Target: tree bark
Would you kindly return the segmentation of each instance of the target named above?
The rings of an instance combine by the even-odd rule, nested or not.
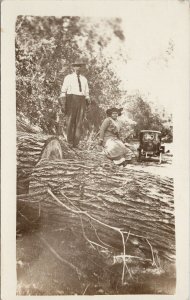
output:
[[[129,168],[121,170],[119,167],[112,167],[109,162],[104,167],[101,161],[94,163],[93,159],[88,160],[70,159],[51,161],[43,159],[38,163],[31,176],[29,191],[29,196],[23,196],[17,200],[24,201],[29,201],[36,200],[27,204],[39,210],[39,204],[43,216],[48,223],[56,223],[60,226],[68,226],[77,232],[80,231],[92,240],[101,244],[101,241],[116,252],[121,253],[122,249],[122,245],[121,234],[110,227],[115,227],[121,229],[124,233],[126,239],[128,235],[131,235],[127,243],[129,252],[134,246],[139,248],[139,252],[144,250],[151,255],[150,246],[161,256],[173,261],[175,254],[175,230],[174,213],[173,190],[173,179],[166,177],[164,178],[141,171],[136,171]],[[47,191],[51,191],[66,207],[61,206]],[[91,219],[80,211],[86,212],[92,217]],[[106,223],[107,227],[99,223],[101,222]]]
[[[17,194],[27,193],[29,186],[29,182],[31,173],[33,172],[34,168],[38,162],[42,159],[54,160],[59,159],[71,157],[75,157],[75,154],[68,148],[67,143],[55,136],[50,136],[38,133],[38,134],[27,133],[18,131],[17,134]]]

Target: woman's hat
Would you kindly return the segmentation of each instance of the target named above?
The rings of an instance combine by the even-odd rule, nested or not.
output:
[[[119,108],[119,109],[115,107],[111,108],[110,108],[106,110],[107,117],[108,116],[112,116],[110,115],[114,112],[117,112],[119,117],[120,115],[121,117],[121,112],[123,109],[124,108]]]

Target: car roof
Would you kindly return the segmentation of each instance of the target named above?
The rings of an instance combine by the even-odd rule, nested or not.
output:
[[[160,133],[161,135],[161,132],[160,131],[150,130],[141,130],[140,133],[149,132]]]

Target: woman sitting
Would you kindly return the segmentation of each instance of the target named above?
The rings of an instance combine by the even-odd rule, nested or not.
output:
[[[121,128],[121,124],[119,123],[118,118],[121,114],[122,108],[118,109],[114,107],[115,108],[111,108],[106,111],[107,117],[103,122],[100,129],[100,135],[99,144],[103,146],[104,148],[105,153],[108,158],[112,159],[115,164],[120,165],[126,165],[128,160],[129,161],[135,156],[131,150],[124,145],[119,136]]]

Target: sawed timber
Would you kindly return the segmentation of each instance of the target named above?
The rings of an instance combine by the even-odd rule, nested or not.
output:
[[[75,157],[74,153],[69,148],[66,142],[56,136],[52,136],[46,135],[39,133],[29,133],[25,132],[17,131],[17,194],[27,193],[29,185],[30,177],[34,169],[37,164],[42,159],[46,159],[50,161],[53,160],[72,157]]]

